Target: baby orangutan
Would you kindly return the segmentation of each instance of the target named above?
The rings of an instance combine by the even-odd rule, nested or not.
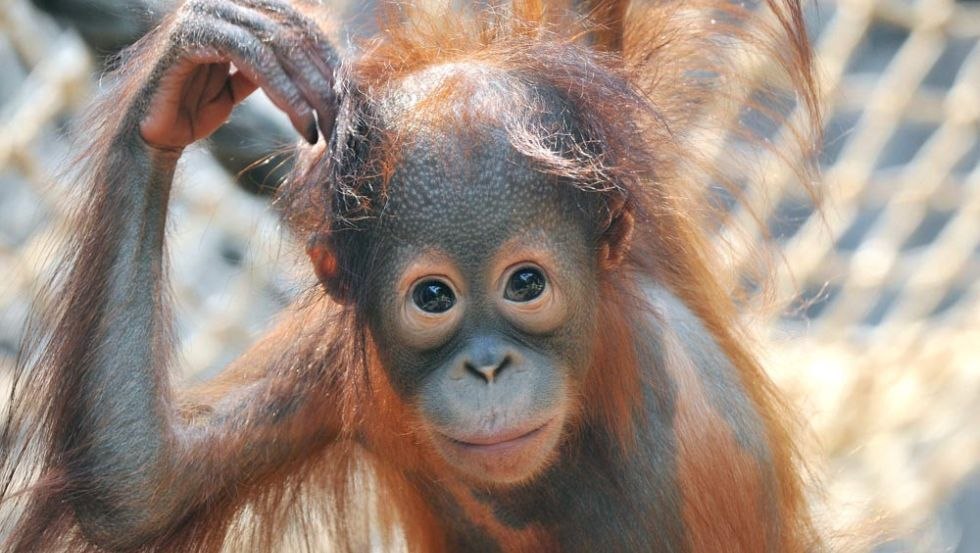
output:
[[[719,0],[663,1],[647,7],[600,1],[584,6],[547,6],[527,0],[477,13],[437,14],[395,4],[382,34],[342,60],[321,30],[319,6],[277,0],[188,0],[128,54],[100,113],[86,169],[86,195],[48,329],[27,346],[4,431],[5,551],[250,551],[313,550],[330,541],[332,550],[507,551],[803,552],[821,550],[804,501],[787,415],[748,346],[691,199],[700,118],[725,83],[740,45],[769,54],[802,105],[815,113],[809,49],[797,0],[770,0],[756,10]],[[257,87],[263,90],[303,137],[296,168],[278,201],[285,223],[307,249],[320,284],[288,310],[275,328],[213,381],[185,390],[170,384],[172,349],[164,254],[167,207],[176,165],[186,147],[212,133]]]

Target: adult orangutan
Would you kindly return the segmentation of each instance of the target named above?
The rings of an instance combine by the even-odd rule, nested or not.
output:
[[[662,1],[642,8],[596,1],[587,19],[531,0],[451,16],[395,5],[380,37],[341,60],[316,23],[319,7],[277,0],[188,0],[123,60],[116,85],[96,116],[98,138],[88,158],[86,195],[48,329],[24,352],[4,433],[5,551],[271,551],[318,548],[364,551],[373,546],[421,551],[532,551],[795,552],[821,549],[804,501],[787,415],[745,341],[730,292],[722,283],[694,205],[698,205],[699,142],[706,105],[724,98],[746,76],[730,74],[734,56],[764,53],[782,70],[771,86],[794,91],[802,108],[816,112],[809,49],[797,0],[769,0],[756,9],[719,0]],[[296,303],[271,332],[211,383],[183,391],[170,384],[171,338],[163,258],[167,204],[177,161],[185,147],[215,131],[238,102],[260,86],[306,140],[279,204],[291,231],[306,244],[320,285]]]

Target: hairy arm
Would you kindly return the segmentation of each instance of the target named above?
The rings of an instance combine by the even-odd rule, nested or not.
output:
[[[38,550],[57,538],[52,519],[74,519],[86,539],[102,547],[121,549],[147,545],[220,495],[225,502],[250,483],[316,451],[337,433],[328,374],[330,304],[291,309],[284,322],[214,383],[182,400],[170,390],[168,368],[171,353],[163,261],[167,206],[176,165],[184,146],[211,134],[243,98],[260,86],[310,143],[318,140],[317,123],[327,137],[333,122],[332,51],[315,26],[287,3],[274,0],[189,0],[139,47],[139,53],[130,58],[112,105],[99,117],[101,135],[89,158],[87,200],[81,207],[68,267],[55,299],[54,328],[31,357],[34,374],[23,374],[4,433],[4,450],[24,432],[25,418],[17,413],[37,401],[47,449],[41,462],[48,477],[61,479],[58,491],[37,494],[9,539],[11,550]],[[4,460],[6,490],[15,479],[19,454]]]
[[[669,382],[672,412],[670,422],[674,435],[676,481],[680,494],[683,521],[693,551],[802,551],[801,542],[812,538],[806,520],[799,518],[801,506],[794,454],[783,425],[788,418],[768,377],[752,359],[723,341],[732,337],[713,334],[705,322],[676,295],[664,287],[653,286],[647,292],[653,313],[649,320],[652,333],[648,343],[653,347],[645,355],[658,372],[653,379]]]

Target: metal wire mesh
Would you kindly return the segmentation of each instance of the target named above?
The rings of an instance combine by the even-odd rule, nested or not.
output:
[[[821,188],[828,196],[822,218],[800,194],[790,175],[768,172],[766,192],[734,210],[733,223],[761,213],[785,258],[777,266],[776,288],[787,309],[759,325],[768,342],[769,365],[777,381],[800,405],[825,455],[826,512],[834,527],[884,516],[883,526],[926,547],[959,547],[958,551],[978,551],[980,544],[960,512],[947,511],[948,498],[962,492],[965,477],[980,467],[980,3],[945,0],[837,0],[810,8],[809,23],[817,46],[828,119]],[[0,249],[0,379],[9,373],[32,298],[50,265],[51,245],[71,231],[64,217],[72,184],[56,176],[70,156],[65,133],[67,122],[94,92],[97,70],[93,56],[75,32],[57,24],[25,0],[0,0]],[[277,220],[265,200],[244,194],[204,150],[196,150],[183,162],[185,178],[175,192],[170,245],[182,357],[190,375],[211,375],[244,348],[296,291],[290,271],[297,257],[280,238]],[[740,263],[738,243],[746,238],[725,235],[719,237],[734,242],[734,263]],[[746,74],[765,69],[747,64]]]

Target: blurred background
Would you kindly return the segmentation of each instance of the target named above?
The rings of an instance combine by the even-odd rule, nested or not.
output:
[[[768,242],[777,252],[775,286],[778,309],[752,323],[765,343],[767,366],[813,430],[813,457],[825,491],[814,499],[824,520],[844,536],[858,527],[885,533],[877,552],[926,551],[980,553],[980,2],[944,0],[824,0],[808,6],[808,23],[818,53],[827,117],[820,186],[825,197],[822,217],[788,174],[767,173],[765,192],[732,209],[732,226],[761,213],[770,233],[753,236],[718,234],[737,268],[741,263],[739,243]],[[107,57],[145,32],[173,2],[166,0],[0,0],[0,386],[8,379],[33,296],[52,260],[52,246],[73,230],[64,217],[75,195],[70,178],[58,178],[72,158],[70,134],[86,134],[75,119],[96,91]],[[173,202],[170,247],[183,365],[190,378],[206,378],[236,356],[298,291],[301,256],[282,236],[268,196],[289,166],[288,156],[273,155],[294,139],[284,119],[259,95],[246,103],[208,145],[189,152]],[[338,42],[343,48],[374,30],[368,4],[339,0],[331,4],[338,16]],[[746,61],[746,78],[766,70],[761,64]]]

